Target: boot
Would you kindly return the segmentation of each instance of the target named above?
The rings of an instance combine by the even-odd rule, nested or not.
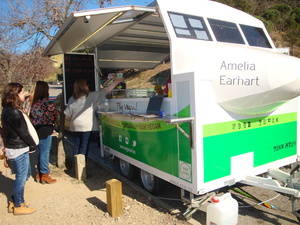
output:
[[[11,201],[8,202],[8,208],[7,206],[8,213],[13,213],[14,209],[14,203]],[[28,209],[29,205],[28,203],[24,202],[25,203],[21,203],[20,206],[27,207]]]
[[[34,181],[36,182],[40,182],[40,179],[41,175],[38,171],[34,177]]]
[[[26,215],[34,213],[36,210],[36,209],[23,206],[20,205],[20,207],[14,207],[13,212],[14,215]]]
[[[51,184],[56,182],[56,179],[54,179],[48,174],[40,174],[40,183],[45,184],[45,183],[50,184]]]

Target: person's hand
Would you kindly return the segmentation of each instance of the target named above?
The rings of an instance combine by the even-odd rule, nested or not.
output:
[[[33,99],[33,95],[28,92],[26,92],[24,96],[25,100],[25,102],[31,102]]]
[[[36,151],[37,147],[38,146],[30,146],[29,149],[29,154],[34,153]]]
[[[124,78],[116,78],[115,77],[114,82],[118,82],[119,83],[124,81]]]
[[[54,130],[51,135],[51,136],[58,137],[59,135],[59,133],[58,132]]]

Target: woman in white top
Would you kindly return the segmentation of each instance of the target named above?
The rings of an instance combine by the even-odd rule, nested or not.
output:
[[[74,155],[78,154],[82,154],[86,155],[90,136],[92,131],[98,131],[98,124],[95,111],[96,111],[98,105],[102,103],[105,99],[105,96],[119,83],[123,81],[123,78],[117,78],[109,87],[99,90],[101,91],[90,92],[89,88],[87,84],[86,80],[75,80],[73,87],[73,96],[69,99],[68,104],[64,112],[66,119],[70,121],[69,131],[71,131],[71,139],[73,150]]]

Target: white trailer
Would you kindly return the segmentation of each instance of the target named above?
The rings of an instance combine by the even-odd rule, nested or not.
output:
[[[145,7],[129,6],[74,12],[69,18],[45,51],[46,55],[77,52],[89,48],[94,48],[97,61],[96,68],[136,68],[145,69],[152,68],[170,55],[171,63],[172,97],[165,98],[162,108],[167,116],[157,119],[138,119],[127,113],[145,113],[148,99],[114,99],[110,101],[110,108],[117,113],[102,114],[101,124],[103,149],[120,158],[122,173],[130,177],[134,165],[140,169],[144,186],[152,192],[157,186],[157,177],[174,184],[183,190],[182,198],[186,196],[183,192],[189,192],[191,198],[196,195],[203,195],[219,188],[241,182],[274,190],[289,194],[296,198],[300,197],[299,191],[292,188],[293,184],[289,175],[274,169],[296,162],[298,155],[298,131],[299,106],[297,97],[300,93],[300,60],[294,57],[278,53],[262,22],[254,17],[231,7],[209,0],[188,0],[184,2],[177,0],[157,0],[157,5]],[[287,183],[288,187],[282,187],[275,181],[256,176],[267,172],[278,179]]]

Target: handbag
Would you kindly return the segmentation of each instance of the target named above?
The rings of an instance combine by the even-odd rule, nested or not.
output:
[[[22,113],[27,125],[29,133],[33,139],[36,145],[40,144],[39,143],[39,138],[37,133],[36,130],[32,124],[30,120],[26,114],[22,112]]]

